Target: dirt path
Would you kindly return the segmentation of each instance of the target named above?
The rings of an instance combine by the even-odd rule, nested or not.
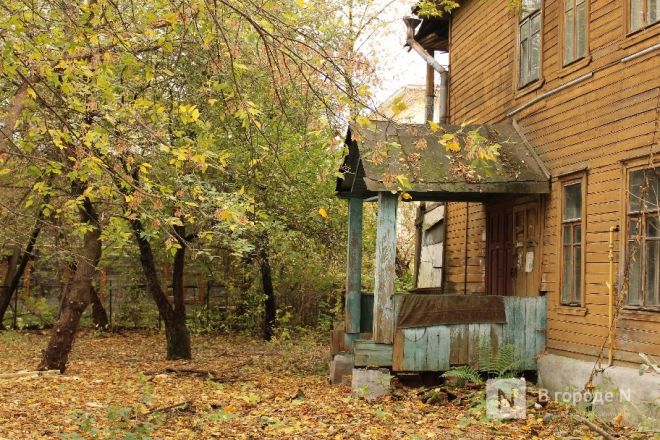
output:
[[[169,362],[164,360],[164,338],[157,333],[127,332],[122,335],[99,336],[89,331],[81,336],[75,346],[69,369],[65,375],[27,376],[0,380],[0,439],[106,438],[115,439],[133,438],[182,439],[232,438],[245,439],[276,438],[391,439],[478,439],[505,438],[509,439],[596,438],[588,429],[574,422],[566,409],[553,404],[521,421],[498,423],[485,420],[482,407],[440,406],[424,404],[414,390],[401,389],[392,397],[371,403],[352,397],[348,387],[328,386],[324,372],[327,348],[324,344],[303,340],[281,344],[267,344],[242,338],[201,336],[194,338],[194,362]],[[36,367],[40,350],[46,345],[47,335],[7,332],[0,335],[0,374]]]

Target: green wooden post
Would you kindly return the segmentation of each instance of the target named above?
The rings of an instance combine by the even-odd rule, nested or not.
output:
[[[361,283],[363,215],[363,200],[358,198],[349,198],[348,203],[349,214],[348,219],[347,262],[346,285],[345,316],[345,343],[346,347],[352,348],[354,340],[359,338],[361,323],[360,325],[361,305]]]
[[[394,296],[396,245],[396,216],[398,196],[389,192],[379,192],[378,199],[377,233],[376,242],[376,256],[373,335],[374,341],[378,343],[392,344],[394,335]]]

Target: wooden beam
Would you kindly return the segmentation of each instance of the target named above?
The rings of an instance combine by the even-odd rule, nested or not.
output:
[[[352,347],[352,342],[359,337],[360,329],[361,301],[361,277],[362,255],[363,205],[363,201],[358,198],[350,198],[348,201],[348,209],[349,213],[348,220],[347,261],[345,314],[346,347]]]
[[[431,65],[427,65],[426,80],[426,96],[425,115],[426,121],[433,121],[434,115],[435,89],[435,77],[434,79],[435,71]],[[429,56],[433,57],[433,50],[429,51]]]
[[[392,344],[394,335],[394,294],[396,247],[396,216],[398,196],[389,192],[380,192],[378,202],[376,249],[376,261],[374,307],[374,322],[373,331],[374,341],[378,343]]]

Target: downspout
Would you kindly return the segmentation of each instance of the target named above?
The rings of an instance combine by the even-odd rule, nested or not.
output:
[[[608,289],[608,361],[607,368],[613,365],[614,346],[614,270],[614,233],[619,231],[619,226],[611,226],[609,230],[608,263],[609,261],[609,278],[606,284]]]
[[[433,71],[438,72],[441,78],[439,97],[440,101],[438,120],[442,123],[446,123],[447,116],[446,112],[447,106],[447,87],[448,73],[447,69],[443,66],[414,39],[414,32],[415,28],[421,21],[410,17],[405,17],[403,20],[407,28],[407,34],[406,41],[407,45],[422,57],[429,67],[427,71],[427,117],[433,113],[433,105],[429,111],[429,101],[432,101],[434,89],[430,94],[428,88],[429,84],[433,85]]]

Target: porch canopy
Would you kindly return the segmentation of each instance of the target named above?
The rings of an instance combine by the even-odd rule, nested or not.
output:
[[[433,123],[433,126],[418,124],[399,124],[389,121],[372,120],[362,125],[351,122],[346,139],[348,152],[339,171],[344,177],[337,180],[336,191],[340,198],[371,198],[384,191],[404,191],[412,197],[407,200],[438,201],[485,201],[497,194],[533,194],[548,193],[550,188],[549,174],[538,157],[519,131],[511,124],[457,126]],[[483,157],[494,150],[498,154],[492,161]]]
[[[433,123],[428,125],[412,124],[398,124],[390,121],[360,120],[361,124],[351,122],[346,139],[348,152],[340,169],[342,177],[337,179],[336,192],[339,197],[348,199],[349,209],[346,296],[345,344],[350,348],[360,337],[360,324],[363,200],[378,202],[373,315],[373,341],[378,344],[392,344],[396,325],[393,300],[395,283],[397,208],[399,193],[407,193],[401,200],[440,201],[487,201],[496,196],[548,193],[550,188],[549,174],[515,124],[457,126]]]

